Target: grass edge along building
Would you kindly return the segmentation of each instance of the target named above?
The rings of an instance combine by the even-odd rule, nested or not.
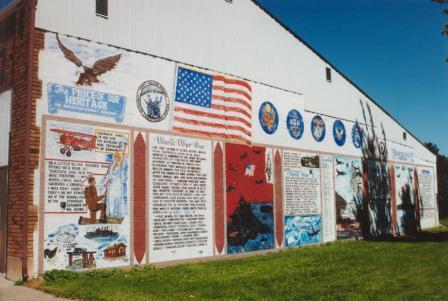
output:
[[[335,240],[399,235],[438,225],[436,171],[436,158],[423,144],[329,62],[252,0],[179,0],[175,1],[63,0],[27,1],[4,1],[0,15],[0,122],[0,180],[1,185],[0,270],[12,279],[34,277],[52,269],[78,270],[176,262],[321,243]]]

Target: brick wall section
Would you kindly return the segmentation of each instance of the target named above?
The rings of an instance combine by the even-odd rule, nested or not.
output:
[[[33,87],[31,100],[28,94],[28,66],[31,66],[29,53],[30,39],[30,25],[34,12],[31,7],[32,1],[24,1],[16,6],[9,16],[0,21],[0,49],[4,49],[3,64],[3,79],[0,85],[0,93],[12,88],[13,94],[10,141],[10,159],[8,177],[7,257],[22,258],[23,239],[27,239],[27,256],[32,259],[33,253],[33,232],[37,226],[37,210],[33,204],[33,195],[34,171],[38,166],[40,138],[40,130],[34,126],[35,122],[36,101],[41,95],[41,83],[37,80],[38,72],[38,50],[43,47],[43,33],[35,32],[35,47],[33,55]],[[24,201],[28,207],[28,223],[27,236],[23,238],[24,217]],[[27,109],[31,109],[31,134],[26,134]],[[29,188],[26,195],[24,191],[25,176],[29,177]],[[6,271],[19,270],[22,268],[8,264]],[[29,174],[25,175],[25,162],[29,158]],[[29,149],[25,148],[27,139],[29,139]],[[32,273],[30,266],[27,273]],[[29,107],[28,101],[32,101]],[[17,260],[13,262],[21,262]]]

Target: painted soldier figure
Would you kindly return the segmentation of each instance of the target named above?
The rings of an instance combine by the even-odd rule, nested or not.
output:
[[[89,186],[85,188],[84,192],[87,206],[90,212],[90,218],[82,217],[79,218],[79,224],[92,224],[96,222],[97,211],[100,211],[100,216],[99,223],[107,223],[106,207],[106,203],[98,203],[104,199],[107,194],[107,190],[104,194],[100,195],[97,194],[96,184],[96,180],[92,175],[88,180]]]

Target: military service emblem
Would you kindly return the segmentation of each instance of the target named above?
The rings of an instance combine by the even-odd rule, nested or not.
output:
[[[138,110],[144,118],[151,122],[157,122],[161,121],[165,119],[169,111],[170,105],[170,101],[167,92],[163,86],[158,82],[149,80],[142,83],[138,89],[136,98]]]
[[[278,127],[278,123],[279,119],[277,111],[274,105],[267,101],[263,103],[262,104],[259,111],[259,118],[260,124],[263,130],[268,134],[272,134],[276,131]]]

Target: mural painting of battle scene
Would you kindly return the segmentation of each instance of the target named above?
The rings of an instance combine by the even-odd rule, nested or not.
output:
[[[228,254],[270,249],[274,247],[273,190],[273,173],[272,150],[262,147],[251,147],[242,145],[227,143],[225,147],[226,177],[227,213],[227,250]]]
[[[396,208],[398,232],[402,234],[411,234],[420,230],[420,218],[422,206],[418,183],[417,171],[414,167],[402,164],[396,164],[395,167],[396,200]]]
[[[45,166],[45,199],[44,270],[63,269],[78,270],[87,268],[120,266],[128,264],[129,252],[129,132],[68,123],[49,121],[47,124]]]
[[[357,159],[341,157],[335,157],[334,167],[335,173],[336,218],[337,226],[337,239],[358,239],[362,238],[361,220],[360,216],[364,206],[362,186],[363,187],[361,160]]]

